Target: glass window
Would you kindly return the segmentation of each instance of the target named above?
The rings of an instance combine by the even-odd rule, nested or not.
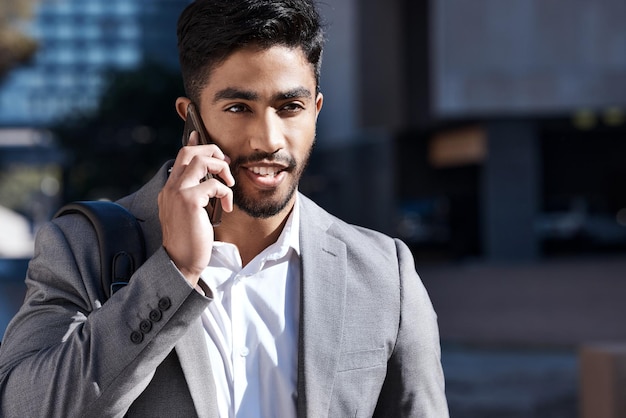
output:
[[[113,9],[117,14],[124,15],[134,15],[136,12],[136,5],[132,2],[125,0],[123,1],[119,1],[113,5]]]
[[[133,22],[134,23],[129,23],[125,24],[120,27],[119,32],[120,37],[124,38],[125,39],[138,39],[140,36],[140,31],[138,25]]]
[[[74,51],[68,48],[66,49],[59,49],[56,55],[57,60],[56,61],[61,64],[73,64],[76,60],[76,55]]]
[[[50,9],[49,10],[53,13],[60,15],[68,15],[72,13],[73,6],[67,1],[58,1],[60,2],[56,2],[52,5],[50,5]]]
[[[70,39],[74,37],[75,35],[75,27],[69,23],[65,23],[57,25],[55,29],[56,35],[58,37],[62,39]]]
[[[67,88],[71,87],[75,84],[75,80],[72,74],[65,73],[60,75],[59,76],[58,81],[58,85],[62,88]]]
[[[83,9],[86,13],[91,14],[99,14],[103,13],[103,6],[101,2],[96,0],[92,0],[84,2]]]
[[[132,66],[138,64],[140,60],[140,53],[136,48],[123,46],[116,49],[115,54],[113,59],[116,64],[123,66]]]
[[[86,55],[86,60],[91,64],[99,65],[104,63],[106,58],[105,54],[102,48],[98,45],[94,45],[94,47],[89,49]]]
[[[94,24],[91,23],[93,22],[86,22],[82,27],[82,35],[87,39],[95,39],[99,38],[102,34],[99,26]]]

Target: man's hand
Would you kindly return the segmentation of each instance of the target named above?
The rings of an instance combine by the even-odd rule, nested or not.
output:
[[[230,170],[227,158],[215,144],[191,146],[197,144],[198,132],[193,132],[190,138],[190,146],[183,147],[178,154],[168,180],[158,196],[159,215],[163,234],[163,246],[174,263],[184,276],[194,287],[197,283],[201,273],[207,266],[210,260],[214,235],[212,226],[205,208],[213,197],[220,199],[224,211],[229,212],[233,210],[233,197],[231,189],[235,182]],[[224,183],[215,178],[203,181],[207,173],[218,176]]]

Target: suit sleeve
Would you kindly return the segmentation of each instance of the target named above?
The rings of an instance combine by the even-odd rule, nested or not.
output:
[[[429,297],[415,269],[414,260],[408,248],[403,242],[396,240],[400,277],[400,293],[401,303],[399,328],[396,344],[389,360],[387,374],[376,409],[376,416],[443,418],[449,416],[445,392],[445,384],[441,361],[441,353],[437,318]]]
[[[135,273],[127,286],[105,303],[100,281],[97,241],[93,230],[81,216],[65,216],[43,226],[37,237],[34,257],[30,263],[26,278],[27,292],[23,305],[8,327],[0,351],[0,416],[13,417],[43,416],[50,417],[121,417],[152,379],[155,370],[209,303],[209,299],[202,296],[187,284],[161,247]]]

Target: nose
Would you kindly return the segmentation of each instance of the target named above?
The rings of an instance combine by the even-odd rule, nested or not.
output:
[[[252,131],[250,134],[250,145],[253,150],[272,154],[284,148],[285,146],[285,138],[283,130],[283,124],[281,119],[272,108],[267,110],[267,111],[259,115],[252,127]]]

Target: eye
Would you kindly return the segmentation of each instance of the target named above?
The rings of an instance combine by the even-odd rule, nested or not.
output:
[[[224,110],[227,112],[235,113],[239,113],[244,112],[248,110],[246,106],[242,104],[236,104],[229,106]]]
[[[297,113],[305,109],[303,105],[301,103],[295,102],[289,102],[281,107],[278,112],[282,112],[290,114]]]

